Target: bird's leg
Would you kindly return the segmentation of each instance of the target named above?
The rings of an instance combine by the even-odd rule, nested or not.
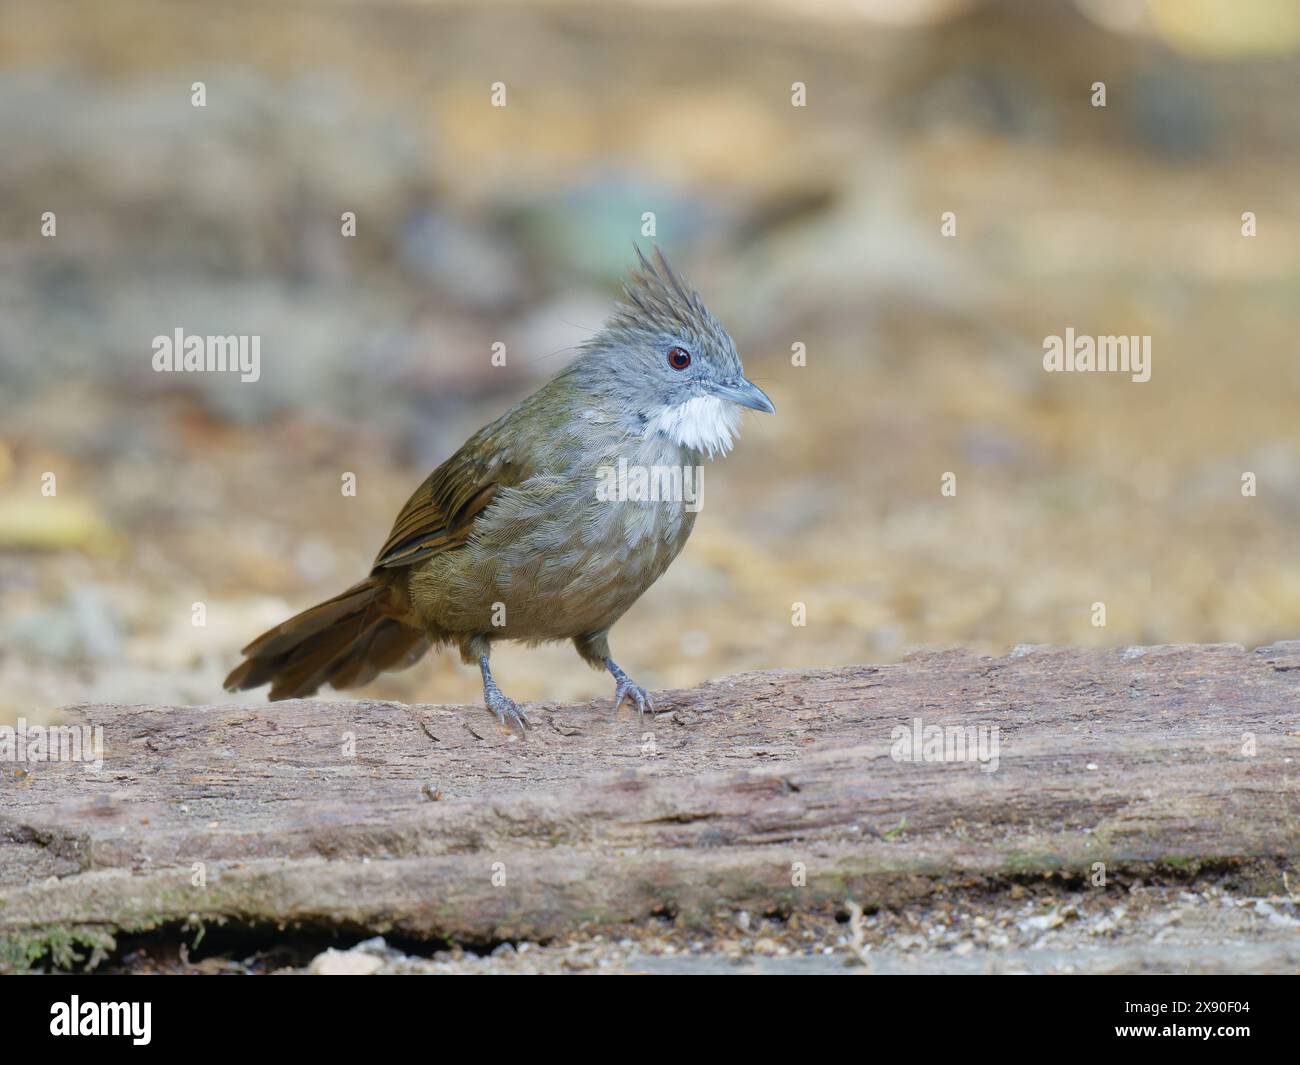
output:
[[[643,716],[646,708],[655,713],[655,707],[647,690],[633,682],[613,660],[609,653],[608,629],[601,629],[574,638],[575,648],[583,659],[594,668],[598,669],[602,666],[614,677],[616,684],[615,711],[619,709],[624,700],[630,700],[637,708],[639,716]]]
[[[637,708],[639,717],[643,717],[646,708],[655,713],[654,704],[648,691],[634,682],[608,655],[603,660],[605,667],[616,681],[615,710],[619,708],[625,700],[631,701]]]
[[[523,710],[512,700],[504,695],[497,685],[490,671],[488,655],[482,654],[479,659],[484,688],[484,701],[487,708],[496,714],[501,724],[508,727],[507,719],[519,725],[521,731],[532,726]]]

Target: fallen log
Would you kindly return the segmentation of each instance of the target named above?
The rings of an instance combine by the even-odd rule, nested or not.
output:
[[[102,768],[71,761],[4,762],[0,809],[0,964],[19,969],[46,955],[61,965],[106,954],[122,936],[170,928],[325,929],[440,943],[480,944],[552,937],[666,915],[688,925],[721,912],[791,913],[840,907],[890,908],[940,892],[982,891],[1044,875],[1098,887],[1143,877],[1193,878],[1206,870],[1234,869],[1273,892],[1300,866],[1300,640],[1248,651],[1233,645],[1149,647],[1101,651],[1026,646],[1001,659],[931,651],[892,665],[752,673],[655,696],[660,713],[642,719],[602,704],[528,706],[535,727],[522,739],[502,730],[482,708],[333,700],[195,707],[91,705],[65,709],[64,724],[103,730]]]

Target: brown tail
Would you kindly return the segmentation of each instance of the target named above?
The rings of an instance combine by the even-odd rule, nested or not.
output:
[[[431,645],[427,634],[400,622],[384,609],[390,602],[391,588],[379,580],[368,578],[343,593],[298,614],[267,631],[242,650],[246,660],[229,674],[223,685],[228,691],[247,690],[271,682],[269,699],[276,700],[309,696],[326,683],[337,689],[355,687],[370,681],[381,671],[404,668],[414,663]]]

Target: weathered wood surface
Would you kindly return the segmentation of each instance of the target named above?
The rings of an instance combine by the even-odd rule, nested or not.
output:
[[[1250,868],[1282,890],[1281,871],[1300,868],[1300,641],[1249,651],[1228,644],[1091,651],[1025,647],[1000,660],[951,651],[921,654],[896,665],[740,675],[690,690],[655,693],[660,714],[644,720],[602,704],[527,707],[536,726],[523,741],[506,734],[482,708],[336,701],[199,707],[91,706],[67,709],[63,721],[104,726],[106,755],[98,773],[76,764],[5,765],[0,798],[0,956],[14,963],[69,944],[109,945],[121,933],[229,922],[262,929],[331,928],[474,943],[546,937],[669,913],[689,922],[732,909],[766,912],[841,906],[848,897],[868,907],[898,905],[934,892],[977,891],[1052,872],[1081,878],[1104,861],[1108,877],[1193,876],[1201,869]],[[922,723],[999,728],[999,767],[893,760],[891,729]]]

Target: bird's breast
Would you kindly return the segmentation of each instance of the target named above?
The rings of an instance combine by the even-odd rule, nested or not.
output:
[[[572,637],[611,625],[658,579],[684,546],[703,501],[703,471],[691,461],[692,453],[659,437],[594,431],[584,439],[571,440],[542,471],[516,485],[499,489],[464,547],[432,561],[417,578],[430,620],[453,631],[494,631],[507,638],[544,639]]]

